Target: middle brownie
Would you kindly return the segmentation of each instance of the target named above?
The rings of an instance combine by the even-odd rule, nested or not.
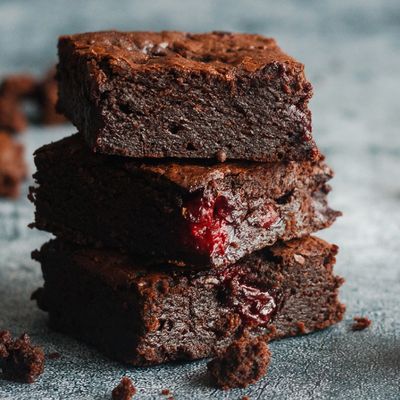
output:
[[[78,134],[40,148],[35,154],[36,172],[34,176],[37,185],[31,189],[30,199],[36,204],[35,222],[33,226],[53,233],[63,239],[79,244],[101,246],[128,251],[138,256],[149,256],[164,261],[187,265],[207,265],[217,267],[228,265],[257,250],[274,243],[279,239],[286,240],[304,236],[331,225],[340,213],[328,208],[326,198],[330,188],[325,184],[332,176],[332,170],[323,162],[235,163],[209,164],[202,161],[147,161],[94,154],[88,149]]]

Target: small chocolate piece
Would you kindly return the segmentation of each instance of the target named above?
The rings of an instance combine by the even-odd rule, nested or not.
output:
[[[37,97],[39,108],[39,121],[46,125],[60,124],[67,121],[65,117],[61,114],[56,111],[56,106],[58,95],[57,82],[55,78],[55,67],[48,72],[42,80],[38,83],[37,88]]]
[[[163,389],[161,392],[162,395],[168,396],[170,394],[170,390],[168,389]]]
[[[256,337],[243,337],[230,345],[214,359],[208,363],[207,367],[213,382],[216,386],[224,390],[235,388],[244,388],[251,384],[256,382],[266,374],[268,366],[270,362],[270,353],[266,339],[263,335]]]
[[[105,249],[84,248],[56,239],[44,245],[40,251],[34,252],[33,257],[41,263],[45,281],[43,290],[34,294],[39,306],[49,313],[49,321],[52,328],[94,345],[112,358],[137,366],[153,365],[173,361],[198,359],[213,356],[215,352],[228,346],[243,331],[247,329],[255,335],[268,333],[270,340],[320,330],[336,323],[342,319],[345,307],[338,301],[338,289],[344,280],[332,274],[337,247],[314,237],[307,237],[302,239],[281,243],[254,253],[223,269],[196,270],[159,264],[151,267],[118,252]],[[304,263],[298,263],[294,255],[302,255]],[[300,331],[297,323],[299,319],[304,324]]]
[[[129,377],[125,376],[121,379],[121,380],[119,384],[113,389],[112,394],[112,399],[115,400],[131,400],[132,398],[136,393],[136,389],[132,381]]]
[[[23,153],[23,145],[16,142],[6,133],[0,131],[0,196],[14,198],[19,195],[20,187],[21,182],[25,179],[27,173]]]
[[[351,329],[354,331],[359,331],[363,330],[367,328],[371,325],[372,321],[366,317],[359,317],[357,316],[353,318],[355,322],[352,325]]]
[[[198,34],[179,32],[123,32],[109,31],[62,36],[59,40],[58,49],[59,108],[74,124],[86,139],[91,149],[102,153],[142,158],[205,158],[214,159],[217,152],[223,148],[227,159],[260,161],[301,160],[315,160],[320,156],[311,134],[311,113],[307,105],[312,95],[312,87],[305,77],[303,65],[282,51],[274,39],[252,34],[227,33],[222,35],[217,32]]]
[[[28,383],[32,383],[37,379],[39,375],[43,373],[44,368],[45,356],[43,351],[40,347],[34,346],[31,344],[29,336],[26,334],[21,335],[20,339],[13,340],[10,333],[7,331],[2,331],[0,334],[0,368],[5,379]]]
[[[327,198],[330,188],[327,183],[333,175],[332,171],[323,161],[313,162],[246,163],[239,162],[212,163],[196,160],[177,161],[149,160],[139,160],[95,154],[88,149],[80,135],[75,135],[42,147],[35,152],[37,171],[34,176],[37,185],[31,189],[30,199],[36,204],[34,227],[54,233],[57,237],[83,245],[115,248],[139,257],[152,255],[162,261],[173,261],[182,265],[221,267],[231,264],[248,254],[276,242],[303,236],[330,226],[340,214],[328,207]]]
[[[217,160],[222,163],[226,161],[227,159],[226,151],[225,153],[223,150],[219,150],[216,155]]]

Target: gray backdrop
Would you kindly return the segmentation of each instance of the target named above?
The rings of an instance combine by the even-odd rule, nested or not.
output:
[[[161,389],[170,388],[176,399],[205,398],[238,399],[245,394],[254,399],[400,399],[400,320],[399,316],[400,270],[400,100],[400,4],[399,0],[307,1],[160,1],[59,1],[55,0],[13,1],[0,1],[0,75],[23,70],[40,72],[56,60],[56,39],[58,34],[112,28],[135,30],[169,29],[203,31],[212,29],[257,32],[276,37],[284,49],[305,63],[307,74],[316,89],[312,104],[315,137],[336,172],[331,199],[332,205],[345,214],[330,230],[321,232],[321,236],[338,244],[341,248],[336,270],[348,280],[342,291],[342,298],[348,308],[345,321],[332,329],[305,337],[285,340],[271,345],[273,358],[269,373],[264,379],[246,390],[219,392],[208,386],[204,361],[145,369],[131,369],[106,359],[94,350],[64,336],[50,332],[46,325],[46,317],[29,299],[31,292],[42,282],[38,265],[30,260],[30,252],[51,236],[44,233],[30,230],[25,226],[32,220],[33,209],[26,199],[28,181],[18,202],[0,201],[0,328],[9,328],[16,334],[26,331],[49,352],[57,350],[63,354],[60,360],[49,360],[44,374],[33,386],[0,381],[0,399],[108,399],[113,387],[125,373],[131,376],[139,390],[138,399],[162,398]],[[27,147],[31,171],[35,171],[30,155],[38,146],[74,132],[72,125],[54,128],[31,128],[19,138]],[[372,328],[362,332],[350,332],[351,319],[356,315],[368,315],[373,321]]]

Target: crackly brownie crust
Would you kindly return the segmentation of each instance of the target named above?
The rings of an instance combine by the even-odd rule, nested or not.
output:
[[[37,172],[34,176],[37,184],[31,191],[31,198],[36,205],[35,226],[40,229],[49,231],[61,238],[85,245],[99,245],[128,251],[139,256],[151,254],[161,260],[189,264],[219,266],[227,265],[256,250],[272,244],[279,239],[287,240],[296,237],[300,237],[331,225],[339,213],[330,209],[326,200],[329,189],[325,182],[332,177],[332,172],[323,162],[239,163],[210,164],[195,161],[185,162],[172,161],[155,162],[92,154],[78,134],[43,147],[34,153]]]
[[[96,346],[111,357],[135,365],[152,365],[177,360],[191,360],[211,356],[228,345],[245,330],[249,330],[252,335],[270,332],[270,338],[274,339],[311,332],[325,328],[341,320],[345,308],[338,300],[338,289],[343,280],[332,273],[337,247],[314,237],[307,238],[279,244],[255,253],[222,271],[213,269],[197,271],[158,265],[151,270],[136,263],[121,253],[98,249],[83,248],[69,244],[58,239],[45,244],[40,251],[34,252],[33,257],[41,263],[45,285],[33,295],[40,308],[49,312],[50,326],[59,331],[69,334]]]
[[[23,151],[24,151],[23,145],[14,141],[7,133],[0,132],[0,196],[15,198],[19,195],[21,182],[23,181],[27,174]]]
[[[59,41],[59,109],[79,128],[94,151],[134,157],[214,158],[223,153],[223,158],[267,161],[316,159],[320,155],[311,134],[311,115],[307,104],[312,94],[312,87],[305,77],[303,65],[281,51],[274,39],[252,34],[236,34],[225,32],[198,34],[178,32],[122,32],[110,31],[62,36]]]

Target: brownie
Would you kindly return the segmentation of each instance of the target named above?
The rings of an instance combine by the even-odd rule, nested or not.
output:
[[[0,196],[14,198],[19,195],[21,181],[22,182],[27,174],[23,151],[24,151],[23,145],[14,141],[6,132],[0,132]]]
[[[12,97],[0,95],[0,130],[10,133],[18,133],[24,131],[26,128],[28,123],[27,118],[22,109],[19,99]]]
[[[23,110],[22,105],[23,100],[34,96],[36,88],[36,81],[34,77],[28,74],[16,74],[5,77],[0,84],[0,129],[10,133],[15,133],[20,132],[26,129],[28,123],[27,118]]]
[[[34,176],[37,184],[32,190],[30,196],[36,206],[34,227],[54,233],[61,238],[85,245],[98,245],[128,251],[136,256],[152,255],[162,261],[169,261],[186,265],[201,265],[222,266],[231,263],[256,250],[272,244],[279,239],[285,240],[306,235],[331,225],[339,213],[330,209],[326,200],[329,189],[325,182],[332,177],[332,171],[321,161],[314,162],[240,163],[229,162],[213,164],[202,161],[147,161],[93,154],[78,134],[38,149],[35,154],[36,172]]]
[[[0,331],[0,370],[2,370],[2,374],[5,379],[28,383],[32,383],[43,373],[45,360],[45,356],[43,350],[39,347],[32,345],[30,338],[27,334],[23,334],[19,339],[13,339],[9,331]]]
[[[282,52],[274,40],[259,35],[218,32],[199,34],[176,32],[124,32],[110,31],[62,36],[59,40],[58,50],[59,108],[77,127],[83,134],[92,149],[99,152],[134,157],[220,158],[253,160],[264,161],[295,160],[312,160],[318,158],[319,153],[311,134],[311,114],[307,106],[313,89],[305,77],[303,64]]]
[[[244,336],[232,343],[215,358],[208,363],[207,366],[211,379],[214,385],[224,390],[235,388],[244,388],[256,382],[266,374],[271,355],[268,346],[266,338],[262,336],[250,337]]]
[[[58,95],[57,82],[55,78],[55,69],[51,69],[38,84],[36,90],[36,96],[38,104],[39,112],[39,119],[40,123],[47,125],[51,125],[63,123],[67,121],[65,117],[61,114],[56,111],[56,106]]]
[[[36,89],[37,81],[35,77],[29,74],[12,74],[14,75],[9,75],[4,78],[0,85],[0,96],[4,96],[20,100],[34,96]]]
[[[131,400],[136,393],[136,389],[132,381],[129,377],[125,376],[121,379],[121,380],[119,384],[113,389],[112,394],[112,400]]]
[[[41,263],[45,284],[33,296],[41,309],[48,312],[50,326],[55,330],[66,333],[93,345],[110,357],[137,366],[157,364],[177,360],[190,360],[213,356],[247,331],[254,336],[271,331],[270,338],[274,339],[308,333],[331,326],[342,319],[344,307],[338,300],[338,290],[343,280],[332,273],[337,247],[315,237],[307,237],[278,244],[247,256],[239,262],[223,269],[207,269],[195,270],[156,264],[150,269],[134,262],[129,256],[114,251],[81,247],[56,239],[45,244],[41,250],[33,253],[33,257]]]

